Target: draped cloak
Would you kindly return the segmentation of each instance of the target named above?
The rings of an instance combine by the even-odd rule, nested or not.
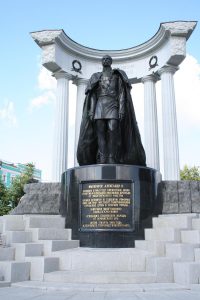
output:
[[[141,140],[131,96],[130,92],[131,86],[128,78],[126,74],[123,70],[117,69],[113,69],[113,73],[118,74],[122,80],[123,86],[125,93],[125,114],[124,119],[120,123],[119,129],[120,131],[120,138],[116,141],[120,149],[117,163],[122,164],[138,165],[142,166],[146,166],[146,158],[144,149]],[[97,72],[92,75],[87,85],[85,93],[86,95],[84,104],[83,109],[82,119],[78,144],[77,151],[77,159],[80,165],[86,165],[97,164],[98,145],[97,140],[97,136],[95,126],[95,122],[91,120],[89,116],[90,108],[90,101],[92,93],[94,92],[101,78],[102,72]]]

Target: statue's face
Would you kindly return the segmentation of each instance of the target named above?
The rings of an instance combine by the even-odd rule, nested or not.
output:
[[[104,67],[109,66],[111,66],[112,62],[112,58],[108,55],[105,55],[102,59],[102,64]]]

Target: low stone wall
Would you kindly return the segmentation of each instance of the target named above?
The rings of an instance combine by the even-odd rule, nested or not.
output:
[[[23,214],[55,214],[53,215],[59,214],[60,199],[61,191],[61,183],[33,183],[29,184],[26,184],[24,188],[25,195],[22,197],[18,205],[15,209],[12,210],[10,214],[18,214],[16,215]]]
[[[200,181],[162,181],[158,187],[158,197],[162,206],[157,209],[158,213],[168,214],[189,213],[200,213]],[[17,207],[12,210],[10,214],[60,214],[59,207],[60,207],[61,187],[61,183],[33,183],[25,185],[24,189],[25,195],[21,199]]]
[[[162,212],[163,214],[180,213],[200,213],[200,181],[163,181],[159,184],[158,193],[158,197],[161,199],[162,203]]]

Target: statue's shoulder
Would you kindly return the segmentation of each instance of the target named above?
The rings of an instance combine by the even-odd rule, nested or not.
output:
[[[114,73],[117,73],[123,77],[123,79],[126,79],[126,81],[129,80],[127,74],[125,73],[126,72],[118,68],[114,69],[113,68]]]
[[[95,72],[97,73],[93,73],[90,78],[90,81],[94,81],[99,80],[102,74],[102,72]]]
[[[114,72],[114,73],[118,74],[125,83],[131,88],[131,84],[127,75],[128,74],[124,73],[126,72],[118,68],[117,68],[113,70]]]
[[[102,72],[95,72],[97,73],[93,73],[90,78],[87,85],[85,92],[86,94],[95,87],[98,82],[99,81],[102,74]]]

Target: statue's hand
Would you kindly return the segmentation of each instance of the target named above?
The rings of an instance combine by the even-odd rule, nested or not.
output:
[[[124,118],[124,113],[121,113],[120,111],[119,115],[119,119],[121,122]]]
[[[94,119],[94,113],[93,112],[89,112],[89,118],[92,122]]]

